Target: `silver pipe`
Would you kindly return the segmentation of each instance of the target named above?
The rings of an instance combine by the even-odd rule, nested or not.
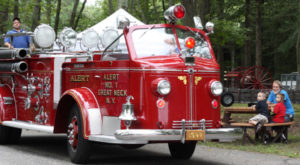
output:
[[[24,59],[26,57],[27,53],[28,52],[24,49],[8,49],[4,50],[0,50],[0,59]]]
[[[0,73],[1,71],[8,72],[14,72],[23,73],[27,71],[28,69],[28,64],[26,62],[22,61],[18,62],[0,62]]]

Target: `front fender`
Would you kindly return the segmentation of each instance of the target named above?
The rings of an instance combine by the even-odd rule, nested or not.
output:
[[[66,132],[67,125],[67,121],[69,114],[70,111],[73,104],[77,104],[81,113],[83,128],[84,138],[86,138],[87,139],[89,135],[92,135],[101,134],[102,118],[101,112],[97,101],[95,96],[89,88],[83,87],[81,88],[70,89],[64,92],[59,102],[56,115],[55,122],[54,132],[57,133],[61,133]]]
[[[16,117],[16,108],[15,99],[10,87],[7,85],[0,84],[0,123],[1,125],[2,121],[9,121]]]

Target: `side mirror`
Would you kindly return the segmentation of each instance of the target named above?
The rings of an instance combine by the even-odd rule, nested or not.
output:
[[[203,30],[203,27],[201,19],[199,16],[195,16],[193,17],[194,23],[196,28],[199,29]]]
[[[117,28],[119,29],[123,29],[129,26],[130,24],[130,20],[126,17],[122,15],[119,15],[117,18]]]
[[[205,26],[205,30],[206,29],[208,33],[206,34],[208,35],[212,33],[214,33],[214,23],[210,22],[207,22]]]

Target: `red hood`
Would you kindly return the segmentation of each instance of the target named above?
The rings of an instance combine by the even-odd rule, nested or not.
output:
[[[186,69],[187,67],[186,65],[185,67],[184,59],[179,57],[179,56],[156,56],[152,57],[149,57],[137,59],[133,61],[133,63],[132,67],[146,69]],[[195,66],[193,67],[194,69],[205,70],[209,71],[210,70],[219,71],[219,66],[217,62],[215,60],[211,59],[204,59],[197,57],[195,59]]]

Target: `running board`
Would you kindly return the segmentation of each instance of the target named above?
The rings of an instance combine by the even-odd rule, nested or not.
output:
[[[47,126],[35,124],[29,122],[19,121],[4,121],[3,120],[2,125],[16,128],[32,130],[37,131],[51,133],[53,133],[54,129],[54,127],[52,126]]]
[[[91,141],[107,143],[116,144],[146,144],[149,142],[146,140],[123,140],[117,139],[117,138],[113,136],[101,135],[90,135],[88,139]]]

